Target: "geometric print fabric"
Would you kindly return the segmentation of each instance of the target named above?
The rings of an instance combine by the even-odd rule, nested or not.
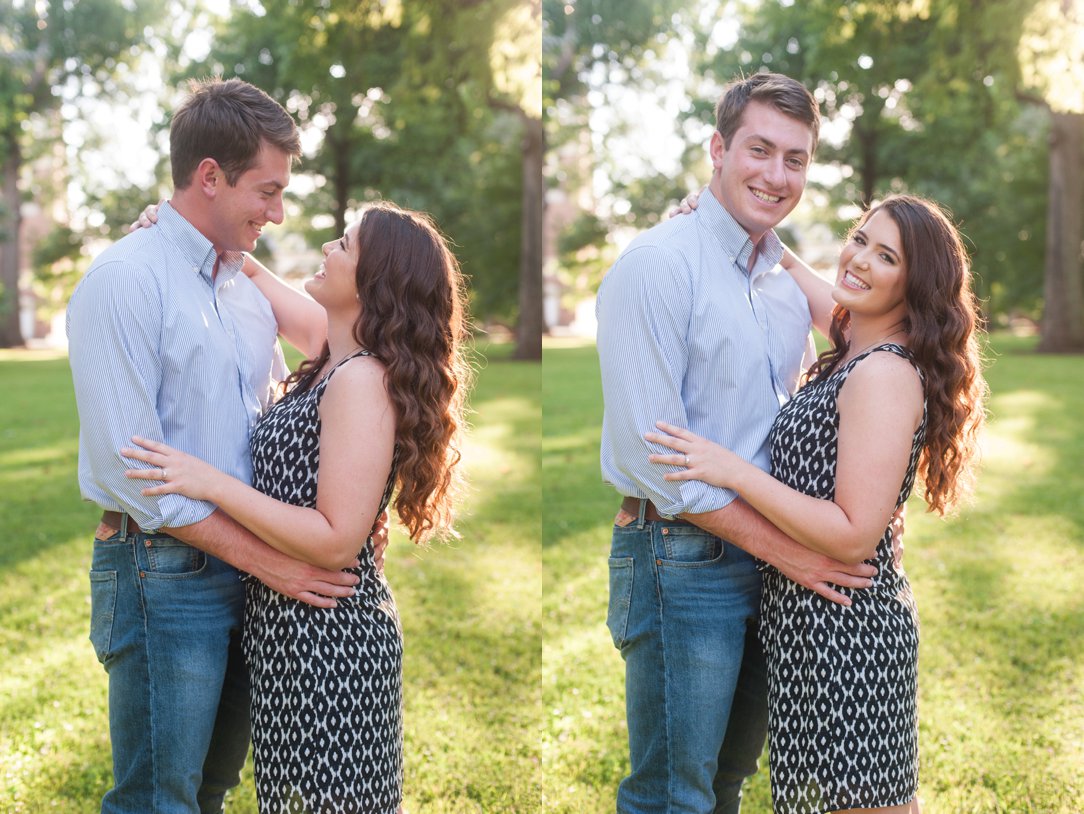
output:
[[[871,587],[862,591],[832,586],[852,599],[852,607],[842,607],[797,584],[766,563],[759,630],[768,666],[769,692],[769,756],[773,803],[775,814],[813,814],[840,809],[902,805],[917,792],[917,688],[918,620],[914,599],[888,527],[869,562],[879,568]],[[907,350],[888,342],[861,354],[837,371],[808,383],[780,410],[769,438],[773,476],[798,491],[823,499],[834,498],[839,421],[838,395],[848,375],[860,361],[876,351],[893,352],[913,362]],[[926,410],[914,436],[908,469],[897,499],[897,509],[905,503],[911,491],[926,432]]]
[[[393,596],[383,574],[376,572],[371,537],[359,552],[360,567],[347,569],[360,577],[356,596],[339,600],[336,609],[319,609],[276,593],[255,579],[247,579],[244,651],[250,674],[255,778],[260,814],[394,814],[402,800],[402,632]],[[319,460],[319,402],[334,370],[308,391],[303,381],[272,407],[254,430],[251,444],[254,488],[281,501],[314,508]],[[397,465],[394,460],[377,516],[390,500]]]

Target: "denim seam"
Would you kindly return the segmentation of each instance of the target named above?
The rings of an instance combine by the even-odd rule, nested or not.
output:
[[[667,658],[665,625],[663,623],[664,608],[659,561],[656,551],[656,536],[660,529],[659,524],[653,524],[650,535],[651,545],[651,564],[655,582],[657,602],[656,611],[658,615],[659,643],[663,665],[663,688],[665,719],[665,747],[667,770],[667,814],[673,810],[675,792],[674,787],[674,772],[672,742],[672,716],[670,706],[671,695],[669,691],[671,682],[670,669],[670,662]]]
[[[136,535],[130,535],[132,542],[132,555],[137,585],[137,593],[139,600],[143,630],[142,645],[146,674],[145,679],[149,697],[148,708],[148,738],[150,742],[152,782],[152,814],[156,814],[160,809],[159,795],[160,781],[158,774],[158,761],[156,757],[157,745],[155,735],[157,731],[155,716],[156,705],[155,686],[150,674],[151,668],[150,636],[148,626],[148,612],[143,579],[145,570],[140,562],[140,542]],[[150,557],[144,549],[144,554],[147,558],[147,568],[150,568]]]

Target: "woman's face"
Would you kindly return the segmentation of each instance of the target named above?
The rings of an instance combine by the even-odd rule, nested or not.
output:
[[[359,222],[348,227],[341,238],[323,244],[324,261],[313,277],[304,283],[305,290],[328,311],[342,309],[353,310],[359,307],[356,278],[356,273],[359,257],[359,248],[358,237],[360,226]]]
[[[905,294],[907,267],[898,226],[891,216],[882,209],[874,213],[851,237],[842,249],[833,296],[836,302],[848,309],[852,315],[881,316],[897,316],[901,320],[906,314]]]

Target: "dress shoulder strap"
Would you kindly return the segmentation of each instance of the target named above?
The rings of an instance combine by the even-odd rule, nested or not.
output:
[[[862,352],[848,363],[848,367],[851,368],[860,360],[876,352],[890,352],[907,360],[915,369],[919,376],[921,381],[925,384],[925,376],[922,369],[915,360],[913,355],[909,349],[897,343],[891,342],[886,342]]]

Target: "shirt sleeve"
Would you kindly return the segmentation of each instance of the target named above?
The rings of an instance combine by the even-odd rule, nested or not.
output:
[[[600,288],[597,304],[598,329],[597,338],[605,407],[604,436],[612,457],[602,465],[613,467],[614,480],[634,484],[664,515],[709,511],[727,506],[737,494],[697,481],[672,482],[664,480],[664,474],[678,468],[649,463],[648,454],[672,451],[647,442],[643,434],[656,430],[655,422],[661,420],[683,427],[689,426],[681,392],[688,365],[688,340],[695,294],[691,275],[682,257],[659,246],[644,246],[626,252],[608,273]]]
[[[121,457],[120,448],[132,445],[131,438],[136,435],[159,441],[166,441],[156,407],[162,376],[160,352],[162,340],[162,296],[155,279],[136,263],[115,260],[89,272],[73,296],[68,311],[69,355],[80,421],[80,432],[86,459],[82,465],[98,488],[147,530],[188,525],[206,518],[214,511],[214,505],[175,494],[146,497],[139,493],[153,482],[125,478],[125,469],[149,465]]]

